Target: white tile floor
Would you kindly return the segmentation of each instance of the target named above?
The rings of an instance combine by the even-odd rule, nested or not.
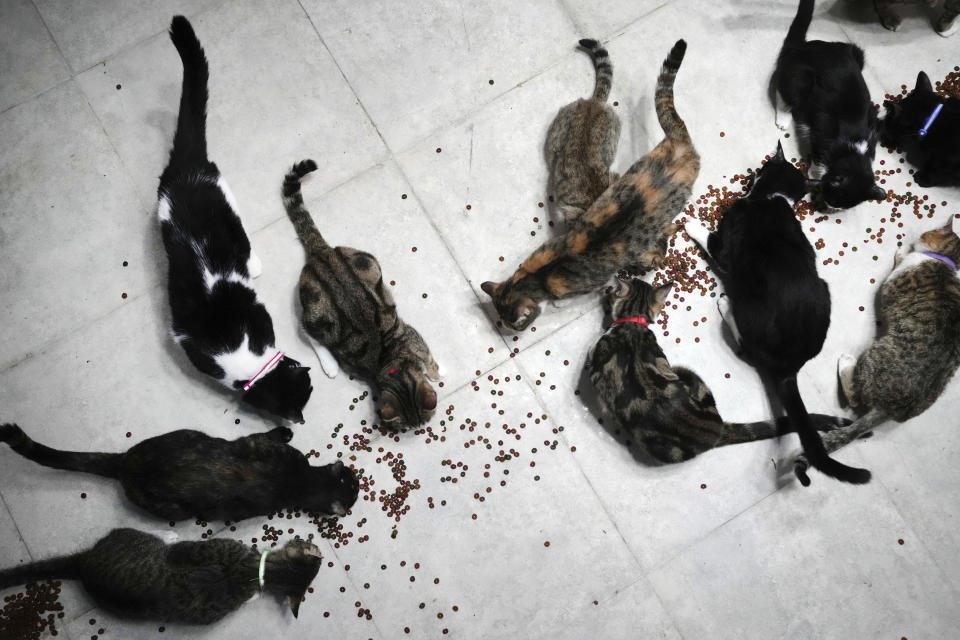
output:
[[[303,256],[278,197],[282,175],[293,161],[312,156],[322,168],[304,183],[306,201],[328,240],[377,254],[404,317],[424,334],[444,372],[438,414],[427,432],[384,435],[370,428],[376,415],[363,383],[314,373],[315,390],[292,444],[327,461],[340,454],[364,469],[376,492],[342,520],[341,543],[323,539],[325,563],[296,621],[272,600],[251,603],[216,626],[202,629],[123,621],[102,612],[74,584],[64,586],[59,637],[144,638],[399,637],[520,638],[949,638],[960,628],[960,438],[956,429],[960,381],[922,417],[883,429],[838,456],[875,472],[868,487],[848,487],[818,475],[806,490],[773,466],[796,445],[793,438],[715,450],[681,466],[650,468],[639,463],[592,414],[580,374],[587,352],[603,329],[596,298],[547,311],[520,337],[496,330],[480,281],[501,277],[553,232],[542,149],[546,129],[559,107],[592,90],[594,71],[575,41],[589,35],[607,42],[615,68],[613,95],[624,123],[615,169],[623,170],[661,137],[652,108],[653,81],[670,44],[682,36],[690,45],[677,82],[677,102],[704,160],[695,195],[757,165],[780,137],[765,93],[772,65],[796,6],[794,0],[713,2],[694,0],[535,0],[531,2],[419,0],[129,1],[3,0],[0,15],[0,421],[16,421],[41,442],[62,448],[114,450],[185,425],[232,438],[272,426],[196,373],[168,338],[163,255],[153,211],[153,194],[172,139],[182,70],[165,30],[173,13],[188,11],[210,59],[209,150],[241,201],[242,217],[265,269],[256,286],[273,316],[280,346],[309,365],[317,364],[297,325],[295,284]],[[859,352],[872,338],[875,283],[890,270],[898,232],[909,240],[960,211],[957,189],[928,189],[930,209],[869,203],[839,215],[805,220],[811,240],[824,239],[822,272],[833,292],[833,324],[823,352],[802,371],[801,387],[810,410],[840,413],[833,368],[839,351]],[[166,527],[128,504],[112,481],[37,467],[2,448],[0,452],[0,561],[4,566],[83,548],[115,526]],[[884,32],[868,5],[820,1],[810,36],[854,40],[867,50],[865,76],[875,100],[913,82],[921,67],[938,80],[959,62],[957,43],[934,35],[926,9],[909,8],[899,33]],[[771,411],[757,377],[724,343],[712,297],[681,291],[661,342],[674,364],[690,364],[709,383],[727,419],[759,419]],[[179,523],[180,536],[197,539],[204,531],[260,544],[265,524],[279,529],[279,540],[320,531],[304,518],[260,519],[234,525]],[[906,165],[884,185],[901,194],[910,190]],[[381,508],[406,492],[407,512],[396,520]],[[899,167],[899,158],[880,148],[877,169]],[[403,454],[405,476],[388,463]],[[789,156],[797,154],[793,137],[783,139]]]

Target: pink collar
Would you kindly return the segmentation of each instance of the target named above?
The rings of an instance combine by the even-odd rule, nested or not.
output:
[[[270,359],[260,370],[243,385],[243,390],[246,392],[260,379],[264,377],[274,369],[282,359],[284,355],[282,351],[278,351]]]
[[[611,324],[616,325],[622,323],[628,323],[626,322],[636,323],[647,327],[650,321],[644,316],[635,316],[633,317],[629,317],[621,318],[616,320]]]

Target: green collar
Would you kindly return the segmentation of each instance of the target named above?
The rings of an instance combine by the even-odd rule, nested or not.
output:
[[[266,559],[271,550],[270,548],[265,548],[260,555],[260,560],[258,574],[258,582],[260,590],[262,591],[264,587],[265,582],[264,577],[265,571]]]

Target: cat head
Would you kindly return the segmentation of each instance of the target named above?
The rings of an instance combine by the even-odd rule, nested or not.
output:
[[[920,241],[913,246],[915,251],[929,251],[937,253],[952,259],[955,264],[960,264],[960,227],[960,221],[952,215],[945,225],[936,229],[925,232],[920,236]]]
[[[306,480],[300,488],[302,494],[298,497],[299,505],[306,512],[328,515],[344,516],[356,501],[359,489],[359,483],[356,473],[349,467],[339,460],[334,463],[318,467],[310,467]]]
[[[382,421],[393,426],[414,426],[426,423],[432,418],[437,404],[436,392],[427,380],[420,362],[414,361],[399,361],[390,363],[377,374],[377,382],[381,395],[379,414]]]
[[[660,313],[673,286],[674,282],[669,282],[659,287],[655,287],[637,278],[632,278],[628,280],[617,280],[616,286],[610,287],[604,301],[606,310],[613,321],[626,317],[645,316],[652,323]]]
[[[481,289],[490,296],[499,315],[504,324],[517,331],[521,331],[528,327],[539,315],[541,311],[539,304],[527,295],[517,291],[513,288],[511,282],[497,282],[488,281],[481,284]]]
[[[298,538],[289,541],[280,550],[274,550],[267,555],[264,578],[264,589],[269,592],[286,601],[294,616],[298,616],[299,607],[310,584],[317,574],[321,566],[322,556],[318,547],[310,542]]]
[[[243,395],[243,400],[250,405],[294,422],[299,422],[303,420],[302,410],[310,396],[312,389],[308,372],[310,367],[302,367],[299,362],[285,355],[273,370],[257,381]]]
[[[884,200],[887,196],[887,191],[875,183],[875,177],[872,167],[872,154],[862,150],[871,143],[861,142],[854,145],[845,145],[832,155],[827,172],[818,183],[822,200],[826,206],[835,209],[847,209],[867,200]]]
[[[788,198],[794,203],[802,199],[808,190],[809,185],[802,172],[789,161],[785,157],[780,141],[778,141],[776,150],[764,164],[758,172],[749,193],[748,198],[767,198],[777,194],[782,194]]]
[[[934,92],[930,79],[922,70],[918,75],[915,88],[911,93],[899,102],[888,100],[884,101],[885,117],[881,124],[881,139],[884,145],[892,147],[901,147],[920,138],[919,132],[937,104],[943,100]]]

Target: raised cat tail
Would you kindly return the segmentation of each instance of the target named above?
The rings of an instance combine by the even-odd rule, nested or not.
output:
[[[589,51],[594,64],[596,76],[595,87],[593,95],[593,99],[603,102],[607,100],[612,86],[612,78],[613,68],[607,50],[601,46],[597,40],[591,39],[581,39],[579,42],[580,46]]]
[[[282,186],[283,204],[301,242],[307,249],[328,246],[317,228],[310,213],[304,206],[301,190],[301,179],[309,173],[318,169],[316,164],[311,158],[296,163],[286,175]]]
[[[871,475],[868,470],[848,466],[830,458],[820,437],[815,430],[801,398],[797,385],[796,374],[780,379],[777,384],[778,396],[793,424],[805,453],[811,465],[823,473],[839,480],[855,484],[863,484],[869,482]]]
[[[124,454],[110,453],[90,453],[61,451],[44,446],[34,441],[26,435],[17,424],[2,424],[0,428],[0,442],[6,442],[15,452],[39,464],[53,468],[72,471],[79,471],[112,478],[118,478],[121,458]]]
[[[178,15],[173,18],[169,31],[170,37],[180,56],[183,66],[182,88],[177,127],[170,159],[170,165],[195,165],[207,161],[205,134],[205,123],[208,94],[208,63],[202,47],[190,23],[185,17]]]
[[[813,0],[801,0],[799,4],[797,12],[785,38],[784,45],[795,46],[799,45],[805,42],[806,38],[806,34],[812,19],[815,1]]]
[[[52,579],[74,579],[79,578],[79,561],[82,554],[74,554],[26,564],[0,571],[0,589],[16,586],[38,581]]]
[[[657,116],[661,126],[668,138],[676,140],[689,141],[689,134],[684,123],[675,110],[674,97],[674,82],[686,51],[686,42],[682,39],[677,41],[664,61],[657,82],[655,96],[655,104]]]

